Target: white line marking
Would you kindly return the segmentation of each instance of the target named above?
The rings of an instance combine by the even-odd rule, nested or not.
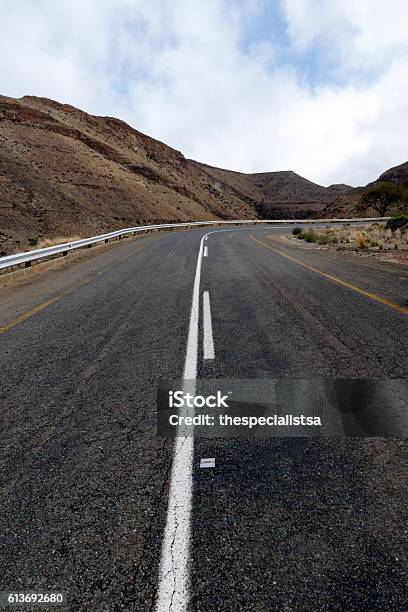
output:
[[[171,476],[167,514],[161,553],[157,601],[156,608],[157,612],[186,612],[189,604],[189,587],[190,583],[189,568],[189,555],[191,524],[192,486],[192,475],[194,444],[194,427],[184,427],[178,429],[174,447],[174,455]],[[238,228],[218,229],[207,233],[200,241],[194,284],[185,362],[183,376],[183,391],[195,394],[197,372],[200,283],[202,258],[203,254],[203,243],[210,234],[228,231],[237,231]],[[179,416],[194,416],[194,409],[186,406],[180,409]]]
[[[207,257],[208,255],[208,248],[206,245],[204,248],[204,257]]]
[[[202,458],[200,461],[200,468],[214,468],[215,466],[215,458]]]
[[[192,498],[192,470],[194,446],[193,427],[181,430],[179,426],[175,443],[173,463],[172,467],[166,523],[162,547],[156,612],[186,612],[189,600],[189,566],[190,522]],[[183,376],[183,391],[195,395],[195,385],[197,370],[200,282],[203,247],[203,237],[200,242],[194,284],[185,362]],[[189,408],[185,406],[180,409],[179,416],[194,416],[194,408]]]
[[[204,330],[203,351],[203,355],[204,359],[214,359],[214,347],[212,326],[211,311],[210,305],[209,292],[205,291],[203,294],[203,326]]]
[[[193,429],[181,432],[179,428],[175,442],[166,524],[162,546],[157,604],[156,608],[158,612],[186,612],[189,600],[189,562],[190,522],[192,498],[192,470],[194,446]],[[195,394],[195,381],[183,383],[183,391]],[[179,411],[180,416],[194,416],[194,409],[183,407]]]

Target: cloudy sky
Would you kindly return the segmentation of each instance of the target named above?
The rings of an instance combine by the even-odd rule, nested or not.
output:
[[[118,116],[138,129],[182,151],[187,156],[218,166],[248,172],[290,169],[320,183],[346,182],[353,185],[365,184],[387,168],[408,160],[408,2],[402,0],[135,0],[1,0],[0,73],[1,93],[11,96],[38,95],[69,103],[94,114]]]

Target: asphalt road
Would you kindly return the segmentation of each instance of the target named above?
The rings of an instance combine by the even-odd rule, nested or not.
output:
[[[285,241],[285,231],[259,227],[212,232],[202,244],[197,313],[190,311],[197,283],[197,259],[204,230],[156,234],[127,242],[70,266],[62,272],[48,272],[29,284],[0,292],[0,397],[1,413],[0,480],[0,590],[64,590],[72,610],[152,610],[156,604],[163,578],[159,568],[165,554],[164,535],[169,528],[168,501],[175,480],[172,471],[174,440],[156,436],[157,389],[160,380],[180,380],[188,365],[199,383],[210,379],[403,379],[408,377],[407,291],[408,271],[405,267],[347,255],[332,254]],[[182,510],[189,525],[179,562],[187,570],[186,589],[173,597],[173,610],[268,610],[299,611],[406,610],[408,606],[407,549],[408,532],[407,483],[408,446],[402,438],[288,437],[234,439],[198,436],[191,446],[192,458],[180,456],[192,486],[181,487],[189,504]],[[406,386],[399,380],[395,391],[401,435],[405,435]],[[208,320],[203,324],[202,293],[207,291],[211,310],[211,348]],[[200,469],[200,458],[216,458],[215,468]]]

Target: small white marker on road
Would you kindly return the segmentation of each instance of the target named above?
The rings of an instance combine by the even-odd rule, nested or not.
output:
[[[215,458],[204,458],[200,460],[200,468],[214,468],[215,466]]]
[[[208,248],[206,245],[204,248],[204,257],[207,257],[208,255]]]

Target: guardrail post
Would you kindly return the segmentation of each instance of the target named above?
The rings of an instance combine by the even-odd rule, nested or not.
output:
[[[105,239],[105,241],[103,242],[108,243],[109,239]]]
[[[68,251],[64,251],[62,254],[63,256],[67,256]]]
[[[25,268],[27,268],[31,267],[31,263],[32,263],[31,261],[27,261],[26,263],[25,261]]]

